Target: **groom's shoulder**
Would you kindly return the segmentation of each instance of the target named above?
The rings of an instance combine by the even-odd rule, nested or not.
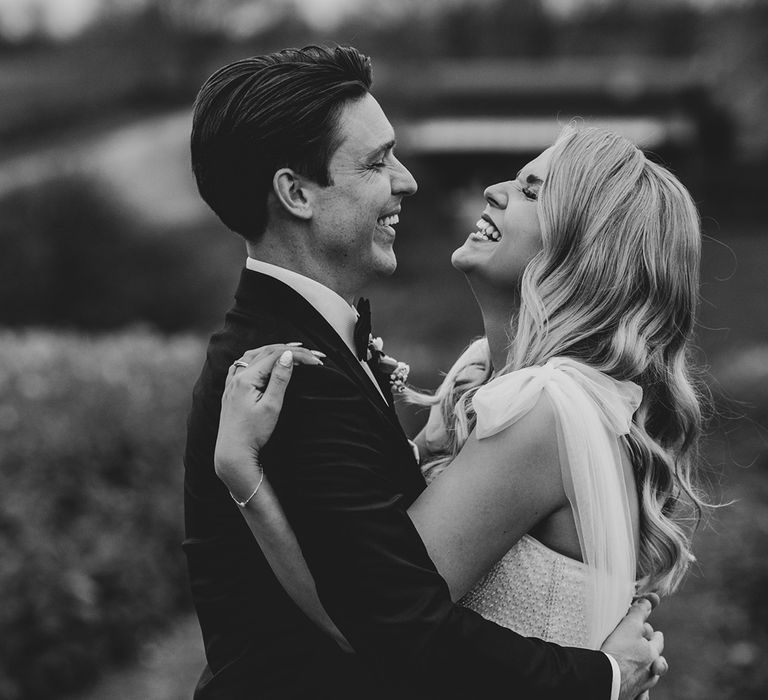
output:
[[[301,331],[290,319],[271,312],[267,309],[250,309],[246,313],[236,305],[226,313],[223,325],[210,336],[207,347],[206,358],[208,364],[220,364],[215,361],[232,357],[226,364],[227,366],[246,351],[270,344],[294,342],[300,340]]]
[[[262,344],[276,342],[286,334],[295,330],[295,325],[290,317],[276,313],[268,308],[244,308],[236,304],[226,313],[223,327],[211,337],[211,344],[220,341],[240,342],[251,341],[258,341]]]

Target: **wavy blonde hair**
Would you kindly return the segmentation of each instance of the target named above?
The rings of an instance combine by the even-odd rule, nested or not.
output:
[[[471,402],[475,392],[493,376],[544,363],[556,355],[575,358],[619,380],[631,380],[643,388],[643,398],[626,441],[633,467],[640,503],[640,540],[638,568],[641,590],[668,594],[676,588],[693,558],[690,549],[692,531],[699,520],[703,503],[692,482],[702,424],[699,397],[692,380],[688,356],[697,303],[701,235],[698,212],[689,192],[667,169],[648,160],[639,148],[621,136],[602,129],[568,125],[554,145],[549,172],[538,196],[543,248],[527,266],[521,278],[520,307],[512,320],[513,338],[505,367],[493,373],[486,339],[480,338],[465,351],[434,396],[411,392],[410,399],[418,404],[439,404],[448,433],[446,452],[424,467],[427,475],[438,473],[460,450],[476,422]]]

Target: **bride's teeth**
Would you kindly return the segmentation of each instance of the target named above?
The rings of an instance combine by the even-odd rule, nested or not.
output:
[[[492,222],[481,217],[476,223],[477,230],[482,236],[482,240],[497,242],[501,239],[501,234]]]
[[[496,229],[494,225],[489,222],[483,220],[486,226],[480,226],[478,221],[478,229],[470,234],[470,239],[478,241],[497,242],[501,240],[502,237],[500,232]]]

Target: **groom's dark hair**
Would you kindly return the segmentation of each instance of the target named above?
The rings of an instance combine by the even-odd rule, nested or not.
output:
[[[192,165],[201,196],[227,226],[248,240],[254,240],[262,234],[267,221],[266,203],[275,171],[282,167],[290,167],[323,186],[331,184],[328,169],[329,160],[339,144],[338,117],[346,102],[364,97],[372,82],[370,59],[351,46],[331,48],[308,46],[239,60],[218,70],[202,86],[195,102],[191,143]]]

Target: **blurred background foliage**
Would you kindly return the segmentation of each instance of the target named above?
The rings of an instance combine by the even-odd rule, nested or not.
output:
[[[665,630],[672,673],[654,692],[655,699],[764,698],[768,689],[768,609],[764,594],[768,581],[768,364],[766,200],[763,190],[768,168],[768,3],[762,0],[388,0],[0,0],[0,327],[0,596],[0,697],[15,700],[62,697],[188,698],[202,662],[198,629],[192,624],[181,543],[181,456],[186,412],[207,335],[216,328],[229,303],[245,251],[197,198],[187,152],[191,105],[198,87],[214,68],[242,56],[310,43],[351,43],[374,57],[374,90],[403,138],[399,152],[420,182],[420,193],[406,204],[398,233],[396,278],[373,285],[375,327],[392,353],[410,362],[416,384],[433,388],[461,348],[482,329],[471,295],[448,261],[482,208],[482,186],[509,176],[538,150],[535,124],[528,145],[457,149],[426,146],[436,117],[517,118],[521,125],[581,116],[649,117],[666,126],[669,138],[651,140],[652,154],[680,174],[700,204],[705,234],[699,355],[717,403],[706,448],[706,479],[714,500],[735,501],[712,517],[697,539],[698,562],[683,589],[657,612],[654,623]],[[424,418],[403,406],[402,419],[412,429]]]
[[[181,337],[163,338],[135,330],[92,339],[84,335],[39,330],[0,334],[0,431],[2,438],[0,481],[0,540],[2,544],[0,634],[0,698],[46,698],[83,685],[83,681],[115,660],[133,654],[157,627],[167,625],[169,617],[189,609],[185,574],[178,555],[182,509],[177,466],[183,445],[181,426],[202,348],[199,339]]]

